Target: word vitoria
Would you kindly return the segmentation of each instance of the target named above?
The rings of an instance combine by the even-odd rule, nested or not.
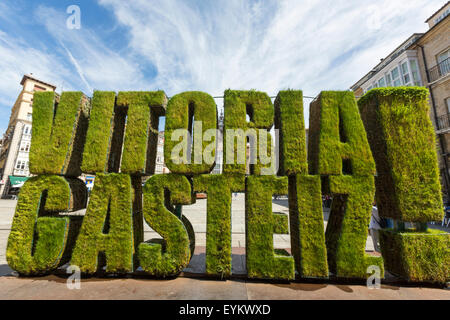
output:
[[[306,139],[302,92],[295,90],[280,91],[274,101],[264,92],[227,90],[224,94],[223,145],[225,158],[222,174],[209,174],[215,165],[214,161],[205,161],[201,155],[209,154],[215,159],[217,136],[205,133],[218,129],[217,107],[213,98],[205,92],[183,92],[168,99],[163,91],[145,92],[94,92],[91,100],[79,92],[63,92],[60,97],[51,92],[36,92],[33,105],[33,131],[30,155],[30,171],[34,176],[25,183],[20,193],[7,248],[7,261],[11,267],[24,276],[51,273],[67,263],[78,266],[83,274],[94,274],[101,270],[115,274],[142,273],[156,277],[176,276],[188,265],[195,248],[195,235],[188,219],[177,208],[194,203],[196,193],[207,193],[206,246],[206,275],[224,278],[231,277],[231,201],[233,192],[245,192],[246,246],[246,265],[248,278],[290,280],[305,278],[342,278],[367,279],[370,266],[380,267],[382,277],[386,270],[410,281],[446,282],[450,276],[450,234],[428,229],[427,222],[442,220],[443,211],[434,133],[427,103],[428,91],[423,87],[373,89],[357,101],[351,91],[324,91],[310,105],[309,131]],[[382,257],[369,255],[364,251],[374,198],[381,217],[393,219],[395,228],[381,230],[380,239]],[[154,175],[159,117],[165,117],[165,135],[164,156],[171,173]],[[256,150],[266,148],[266,154],[276,153],[277,165],[257,159],[250,164],[247,149],[248,133],[251,129],[259,133],[253,145]],[[272,212],[272,195],[288,195],[289,215]],[[273,234],[289,234],[291,243],[290,251],[275,249],[273,243]],[[333,198],[329,219],[325,231],[322,204],[323,193]],[[95,174],[95,185],[88,199],[86,187],[78,177],[83,173]],[[144,222],[163,238],[144,242]],[[271,144],[273,128],[279,133],[277,149]],[[175,148],[182,161],[172,161]],[[85,215],[73,214],[87,207]],[[413,228],[405,229],[405,222],[410,222]],[[181,129],[190,134],[173,134]]]

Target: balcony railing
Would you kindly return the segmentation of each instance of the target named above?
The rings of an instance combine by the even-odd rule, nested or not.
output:
[[[446,75],[450,72],[450,58],[446,58],[448,59],[444,60],[438,64],[434,67],[428,70],[428,71],[430,82],[433,82]]]
[[[450,128],[450,114],[444,114],[446,115],[439,116],[437,119],[437,127],[438,131]]]

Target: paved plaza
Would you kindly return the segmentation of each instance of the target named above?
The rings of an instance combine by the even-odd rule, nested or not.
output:
[[[82,279],[79,290],[70,290],[67,286],[67,276],[62,274],[43,277],[20,278],[7,266],[5,254],[7,241],[17,200],[0,200],[0,299],[225,299],[249,300],[257,299],[268,300],[331,299],[441,299],[450,300],[450,291],[439,288],[427,287],[416,287],[401,285],[391,276],[386,278],[380,289],[369,289],[363,282],[350,284],[314,283],[267,283],[245,280],[245,223],[244,194],[233,195],[232,212],[232,261],[234,278],[226,281],[215,280],[202,278],[200,274],[204,271],[206,232],[206,200],[197,200],[196,204],[183,207],[183,212],[192,223],[196,236],[196,250],[190,264],[179,277],[174,279],[160,280],[141,278],[94,278]],[[274,235],[274,248],[290,248],[289,235]],[[273,211],[288,213],[287,199],[273,200]],[[145,230],[145,240],[160,237],[146,225]],[[373,245],[369,236],[366,251],[373,254]],[[325,225],[328,218],[328,211],[324,211]]]

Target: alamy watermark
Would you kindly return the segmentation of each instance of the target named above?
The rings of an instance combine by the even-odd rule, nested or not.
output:
[[[214,129],[202,130],[202,121],[194,121],[193,127],[195,135],[192,136],[190,131],[186,129],[177,129],[172,132],[171,141],[180,142],[171,149],[171,154],[170,161],[175,164],[204,164],[213,165],[216,160],[216,152],[218,143],[224,144],[226,154],[222,157],[224,160],[224,164],[261,164],[261,175],[272,175],[277,173],[279,166],[279,129],[274,129],[274,136],[266,129],[258,129],[250,128],[244,131],[243,129],[226,129],[225,134],[226,138],[225,141],[217,141],[217,137],[221,136],[218,130]],[[203,148],[203,141],[209,143]]]
[[[67,19],[66,22],[66,27],[71,30],[76,29],[81,29],[81,11],[79,6],[77,5],[71,5],[67,7],[66,12],[66,13],[70,15]]]
[[[367,268],[367,273],[370,274],[370,275],[367,280],[367,288],[370,289],[380,289],[381,287],[381,271],[380,267],[375,265],[372,265]]]
[[[75,290],[73,289],[80,290],[81,288],[81,281],[80,283],[81,276],[81,272],[79,267],[74,265],[70,265],[66,270],[66,273],[71,275],[67,278],[66,285],[69,290]]]

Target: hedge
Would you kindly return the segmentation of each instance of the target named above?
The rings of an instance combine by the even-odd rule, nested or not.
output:
[[[276,220],[272,211],[272,194],[288,194],[288,177],[262,176],[249,176],[246,180],[246,197],[245,201],[246,213],[246,259],[247,273],[249,278],[267,279],[292,280],[295,278],[295,273],[294,258],[290,256],[278,255],[274,250],[273,238],[274,224]]]
[[[200,175],[193,178],[194,186],[194,192],[204,192],[208,193],[207,204],[206,247],[206,274],[222,278],[226,278],[231,275],[232,261],[232,250],[231,246],[232,242],[231,233],[231,212],[232,192],[242,191],[245,187],[245,176],[213,175]]]
[[[168,103],[165,130],[165,139],[164,156],[168,169],[174,173],[189,175],[208,173],[214,168],[216,162],[208,163],[203,159],[204,153],[209,153],[214,160],[216,145],[216,138],[215,136],[209,141],[204,135],[207,130],[217,130],[217,113],[215,101],[209,94],[202,92],[184,92],[171,98]],[[191,135],[190,139],[184,135],[180,137],[174,136],[175,130],[183,130]],[[172,160],[172,153],[179,158]],[[194,123],[200,121],[200,126]],[[179,151],[183,151],[181,156]],[[178,138],[182,139],[181,143]],[[182,149],[177,152],[178,148]]]
[[[279,129],[279,169],[278,174],[282,175],[307,174],[308,171],[306,145],[306,139],[303,109],[303,95],[302,91],[287,90],[279,92],[275,100],[275,129]]]
[[[380,88],[372,90],[358,101],[361,114],[375,159],[377,168],[376,184],[377,188],[377,202],[380,216],[404,221],[417,222],[440,221],[443,216],[443,206],[436,149],[435,133],[429,115],[429,105],[427,101],[428,90],[424,88],[404,87],[406,88]]]
[[[135,175],[149,175],[154,174],[157,149],[158,129],[160,116],[164,116],[167,102],[167,97],[163,91],[145,92],[128,92],[119,92],[117,99],[117,108],[127,108],[127,117],[120,172]]]
[[[82,165],[82,171],[91,174],[108,172],[108,161],[110,157],[112,142],[113,131],[115,128],[114,124],[115,112],[115,104],[116,96],[115,92],[95,91],[92,100],[92,105],[83,156]]]
[[[96,176],[95,182],[81,229],[72,255],[71,264],[79,267],[82,273],[89,274],[94,274],[106,265],[106,272],[110,273],[123,274],[133,271],[133,220],[132,203],[133,199],[131,179],[129,175],[112,173],[108,174],[99,173]]]
[[[174,276],[181,272],[188,264],[190,260],[190,240],[186,229],[182,221],[172,212],[166,207],[181,204],[191,204],[193,200],[191,189],[191,185],[188,179],[182,175],[170,174],[154,175],[147,181],[143,189],[143,195],[144,199],[143,204],[144,219],[149,226],[163,238],[163,244],[159,243],[140,243],[138,252],[140,264],[144,272],[150,275],[160,277]]]
[[[325,241],[322,206],[321,181],[320,176],[297,175],[289,177],[289,212],[291,231],[290,235],[291,239],[291,248],[295,261],[297,271],[300,277],[307,278],[328,278],[329,273],[327,259],[327,251]]]
[[[58,215],[59,211],[73,211],[81,209],[86,205],[87,195],[86,186],[78,179],[67,179],[57,176],[42,175],[28,179],[21,189],[7,245],[6,255],[7,261],[10,267],[23,275],[38,275],[50,272],[66,262],[65,258],[72,249],[73,240],[77,232],[77,227],[72,222],[71,217]]]
[[[332,206],[325,234],[328,258],[329,269],[335,276],[345,278],[367,278],[367,267],[373,265],[378,266],[382,272],[382,277],[384,276],[383,259],[379,257],[370,256],[366,255],[365,250],[368,233],[368,228],[372,210],[372,202],[374,197],[375,189],[373,176],[362,177],[352,176],[329,176],[329,188],[333,197]]]
[[[33,133],[31,138],[30,159],[30,173],[37,175],[42,174],[52,174],[76,177],[81,176],[81,171],[80,167],[88,123],[88,119],[90,108],[90,102],[88,98],[84,96],[82,92],[63,92],[58,104],[55,103],[55,92],[37,92],[34,94],[33,109]]]
[[[444,283],[450,281],[450,234],[437,230],[432,229],[426,232],[419,232],[412,230],[408,230],[401,232],[388,229],[389,230],[381,230],[380,237],[380,244],[386,267],[390,272],[407,280],[418,282],[431,282]]]
[[[256,130],[261,129],[269,130],[273,126],[274,112],[274,108],[270,98],[266,93],[255,91],[242,91],[226,90],[224,96],[224,115],[225,113],[224,124],[223,151],[225,156],[224,160],[223,173],[230,174],[246,174],[247,165],[247,161],[246,157],[247,153],[247,140],[246,131],[250,129]],[[261,169],[269,166],[260,164],[259,161],[255,164],[250,165],[250,172],[257,175],[261,174]],[[258,155],[258,142],[253,150]],[[235,131],[236,136],[231,136],[230,129]],[[251,121],[247,122],[246,116],[248,114]],[[230,140],[231,145],[227,146],[227,140]],[[231,156],[234,159],[231,164]],[[271,136],[269,132],[267,136]],[[232,150],[228,149],[232,146]],[[234,142],[237,138],[237,143]]]
[[[355,98],[353,93],[348,91],[326,91],[321,93],[317,99],[310,104],[310,122],[308,148],[308,161],[310,174],[331,175],[340,175],[344,174],[362,176],[375,175],[375,165],[361,118],[359,114]]]

